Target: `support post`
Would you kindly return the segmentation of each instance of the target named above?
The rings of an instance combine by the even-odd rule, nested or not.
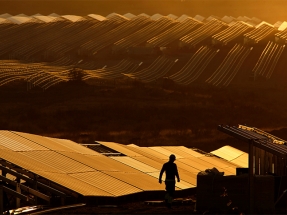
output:
[[[20,182],[20,178],[17,177],[16,182],[17,180],[16,188],[16,192],[17,192],[21,194]],[[20,198],[16,197],[16,208],[20,208]]]
[[[254,171],[253,166],[254,168],[253,159],[254,155],[253,140],[250,140],[249,145],[249,213],[252,214],[254,213]]]
[[[34,181],[35,181],[33,185],[33,188],[36,190],[38,190],[37,181],[38,178],[36,174],[34,174]],[[35,204],[38,204],[38,198],[39,197],[35,196]],[[50,205],[50,200],[49,203]]]
[[[65,204],[65,197],[61,197],[61,205],[64,206]]]
[[[0,185],[0,214],[3,214],[4,210],[4,197],[3,188],[3,184],[1,183],[3,183],[1,180]]]

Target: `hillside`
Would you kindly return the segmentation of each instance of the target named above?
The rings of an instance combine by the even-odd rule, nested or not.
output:
[[[222,89],[217,89],[207,86],[199,86],[180,88],[175,87],[168,89],[135,83],[128,86],[115,85],[107,86],[97,86],[85,83],[76,84],[69,82],[60,84],[46,91],[36,87],[29,91],[26,90],[26,83],[14,83],[0,88],[1,105],[0,120],[0,129],[12,130],[70,139],[79,142],[90,143],[96,140],[112,141],[127,144],[133,143],[142,146],[167,145],[183,145],[189,147],[195,147],[206,151],[210,151],[227,144],[245,151],[248,149],[245,144],[217,131],[217,125],[222,124],[234,125],[243,124],[256,127],[266,131],[272,132],[283,139],[287,139],[286,132],[286,120],[287,116],[286,109],[286,88],[273,87],[263,82],[250,83],[250,86],[240,87],[236,86]]]

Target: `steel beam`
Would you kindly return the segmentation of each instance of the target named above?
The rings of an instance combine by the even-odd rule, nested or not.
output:
[[[4,186],[3,187],[3,191],[4,191],[16,197],[17,198],[21,199],[22,200],[27,201],[31,203],[34,203],[34,200],[30,198],[29,197],[15,191],[11,189]]]
[[[12,170],[6,167],[0,165],[0,168],[3,172],[3,170],[10,174],[20,178],[24,180],[33,184],[35,183],[35,180],[32,179],[19,173]],[[52,193],[56,194],[62,197],[66,197],[68,196],[64,193],[58,190],[53,188],[38,181],[37,182],[36,181],[37,185],[38,186],[51,192]]]
[[[48,196],[38,191],[28,187],[22,184],[19,184],[20,189],[27,192],[44,200],[50,202],[51,197]],[[0,175],[0,180],[4,181],[14,186],[17,186],[18,184],[18,183],[9,179],[5,177]]]
[[[3,186],[1,181],[0,184],[1,182],[0,187],[0,214],[3,214],[4,210],[4,203],[3,205],[4,201],[4,197],[3,194],[4,196],[3,190]]]

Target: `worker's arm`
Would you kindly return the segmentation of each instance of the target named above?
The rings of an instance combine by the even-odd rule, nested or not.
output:
[[[177,167],[176,165],[176,173],[177,181],[180,182],[180,180]]]
[[[160,172],[159,179],[159,183],[162,183],[162,176],[165,170],[165,166],[164,164]]]

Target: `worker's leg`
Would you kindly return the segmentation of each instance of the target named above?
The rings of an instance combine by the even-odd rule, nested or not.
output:
[[[165,197],[166,201],[168,207],[171,208],[171,205],[172,203],[175,190],[175,181],[167,181],[165,182],[166,186],[166,189],[167,193]]]

